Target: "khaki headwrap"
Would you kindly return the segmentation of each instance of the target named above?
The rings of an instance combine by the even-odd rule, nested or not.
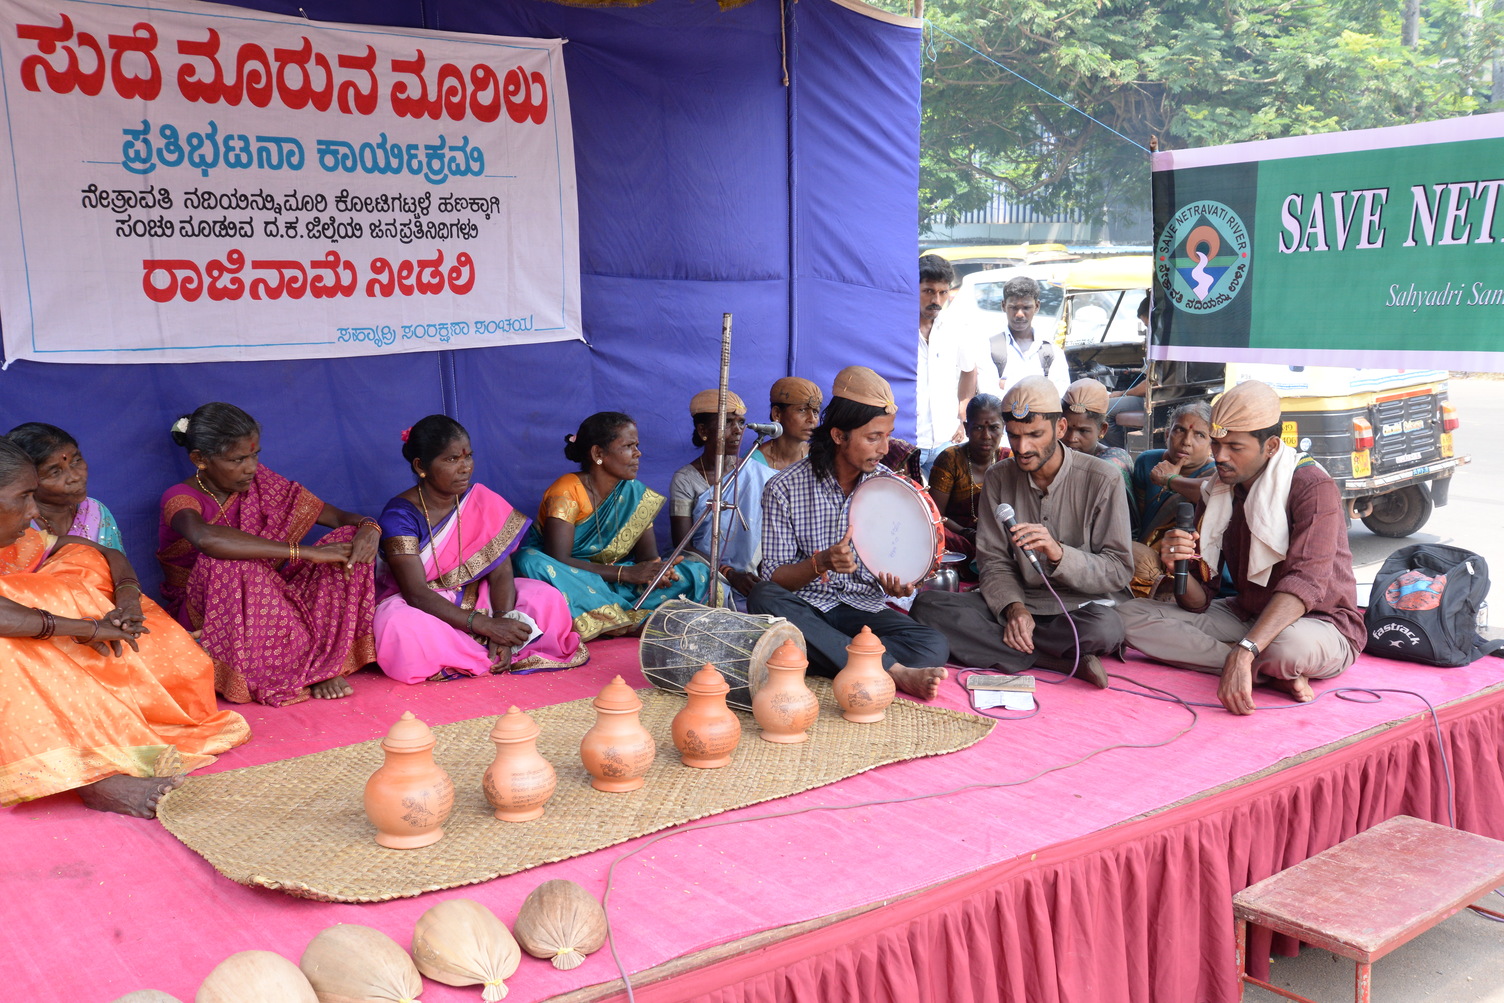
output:
[[[1214,438],[1223,438],[1229,431],[1248,432],[1269,428],[1279,423],[1281,415],[1280,398],[1270,386],[1258,381],[1247,381],[1238,385],[1221,395],[1212,407],[1210,435]]]
[[[1047,414],[1058,413],[1062,411],[1061,397],[1056,385],[1044,376],[1029,376],[1018,381],[1003,395],[1002,410],[1005,421],[1010,418],[1020,420],[1028,418],[1032,414]]]
[[[891,388],[887,381],[869,368],[860,366],[848,366],[838,373],[832,386],[832,396],[883,409],[888,414],[896,414],[897,408]]]
[[[787,376],[775,381],[770,390],[770,403],[774,405],[809,405],[818,411],[823,403],[823,395],[821,389],[812,381],[799,377]]]
[[[1096,379],[1084,378],[1072,383],[1068,386],[1062,400],[1062,409],[1075,413],[1093,413],[1105,415],[1109,407],[1109,398],[1107,388]]]
[[[710,389],[696,393],[690,403],[690,416],[707,413],[714,414],[718,412],[719,404],[719,389]],[[736,393],[727,390],[727,413],[745,415],[747,410],[741,398]]]

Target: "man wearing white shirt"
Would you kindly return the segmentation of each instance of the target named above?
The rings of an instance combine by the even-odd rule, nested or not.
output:
[[[1050,339],[1036,337],[1033,323],[1040,304],[1039,284],[1034,278],[1016,275],[1004,285],[1004,312],[1007,319],[1006,344],[999,381],[999,391],[1003,396],[1020,380],[1029,376],[1041,375],[1047,377],[1063,395],[1070,383],[1068,367],[1063,351]]]
[[[917,443],[921,451],[921,464],[926,477],[940,451],[965,438],[962,423],[966,403],[989,382],[994,371],[984,337],[969,337],[960,326],[940,319],[950,297],[955,275],[950,263],[938,255],[926,255],[920,258],[920,313],[916,376]]]

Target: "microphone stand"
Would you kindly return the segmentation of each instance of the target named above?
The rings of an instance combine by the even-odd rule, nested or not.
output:
[[[647,596],[654,590],[673,563],[688,546],[695,533],[712,512],[716,512],[717,518],[713,531],[713,541],[719,538],[720,528],[719,511],[726,508],[718,490],[711,502],[697,517],[686,535],[666,559],[664,567],[644,589],[642,594],[632,606],[633,611],[640,609]],[[773,437],[769,434],[759,432],[752,448],[740,456],[730,475],[731,483],[737,483],[738,476],[758,446]],[[718,606],[718,590],[716,586],[720,569],[712,567],[710,602],[705,605]]]

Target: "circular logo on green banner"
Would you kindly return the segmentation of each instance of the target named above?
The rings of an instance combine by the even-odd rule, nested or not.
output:
[[[1221,202],[1202,200],[1181,207],[1161,232],[1155,244],[1155,264],[1161,285],[1176,308],[1193,313],[1212,313],[1228,305],[1247,281],[1251,264],[1249,231],[1235,211]]]

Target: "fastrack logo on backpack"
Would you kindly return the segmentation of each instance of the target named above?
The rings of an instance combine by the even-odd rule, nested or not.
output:
[[[1413,647],[1420,644],[1421,639],[1414,631],[1402,624],[1394,622],[1390,622],[1374,630],[1371,636],[1374,642],[1382,640],[1387,634],[1396,633],[1402,634],[1402,637],[1388,639],[1387,643],[1391,646],[1397,648],[1403,647],[1406,643]]]

